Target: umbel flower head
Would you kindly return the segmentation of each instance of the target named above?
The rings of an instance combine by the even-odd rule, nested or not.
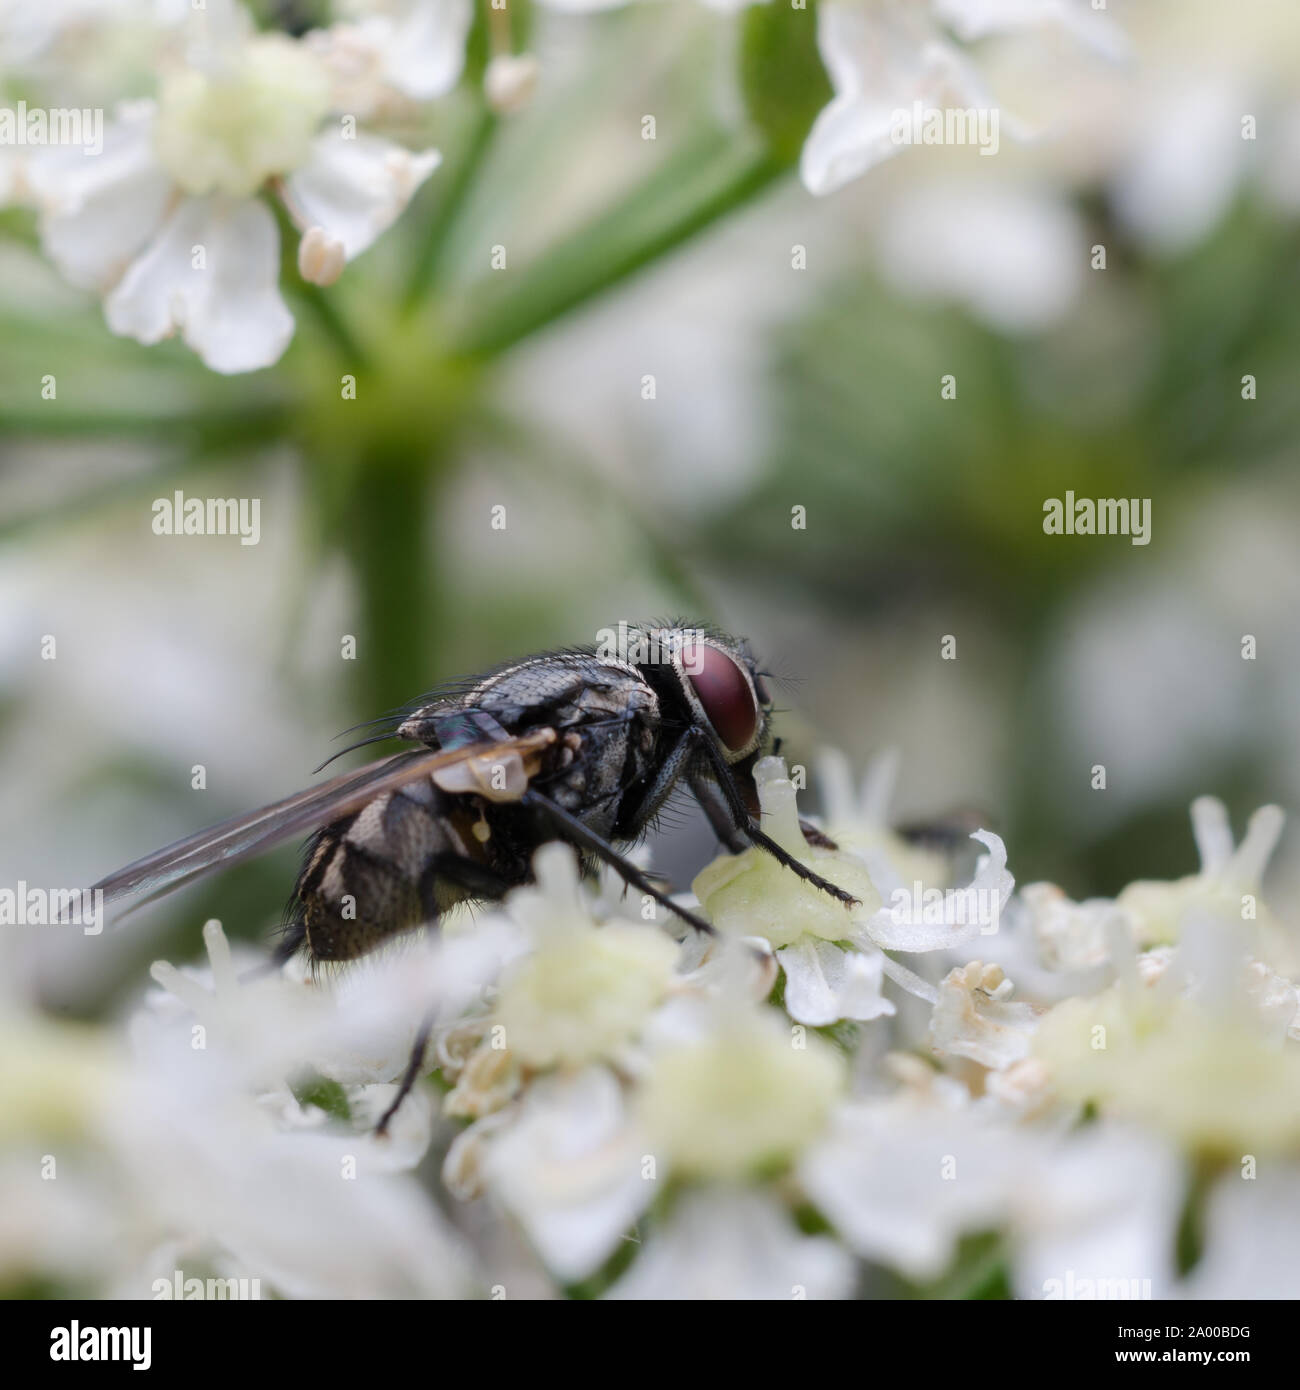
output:
[[[800,825],[795,789],[780,758],[766,758],[755,769],[765,830],[784,848],[859,900],[852,912],[786,870],[769,855],[757,849],[715,861],[696,878],[694,890],[715,924],[725,931],[760,936],[774,948],[784,974],[784,1005],[796,1021],[821,1027],[841,1019],[868,1020],[894,1013],[894,1005],[880,993],[886,975],[932,1004],[936,991],[886,952],[927,953],[956,948],[983,931],[993,930],[1013,887],[1001,839],[981,830],[972,837],[987,847],[971,883],[961,890],[943,890],[944,864],[934,855],[919,853],[890,833],[882,818],[887,789],[879,772],[864,791],[865,816],[854,815],[844,795],[840,768],[831,760],[823,764],[838,795],[831,802],[836,848],[808,844]]]
[[[231,374],[268,366],[280,357],[293,334],[293,319],[279,289],[279,229],[265,193],[277,195],[302,234],[298,262],[304,279],[328,285],[396,219],[441,158],[432,148],[415,153],[388,139],[358,129],[356,115],[341,107],[330,69],[313,42],[255,30],[247,13],[235,0],[215,0],[190,14],[159,50],[157,94],[119,105],[105,129],[103,154],[91,160],[73,146],[44,149],[25,162],[20,182],[38,209],[42,246],[71,284],[103,294],[106,320],[114,332],[150,345],[177,333],[214,370]]]
[[[1001,844],[988,835],[971,886],[938,892],[937,918],[882,917],[908,850],[884,828],[881,784],[873,779],[863,808],[829,797],[841,849],[803,845],[820,872],[843,873],[863,899],[840,939],[826,935],[819,905],[790,871],[726,854],[700,876],[720,935],[676,943],[610,880],[582,880],[571,851],[552,844],[536,857],[535,882],[498,906],[328,980],[294,968],[249,978],[215,922],[206,927],[207,968],[154,967],[158,985],[121,1032],[40,1021],[13,986],[0,990],[0,1023],[14,1064],[0,1074],[0,1189],[6,1213],[40,1209],[41,1220],[0,1222],[0,1268],[133,1297],[185,1262],[256,1276],[274,1296],[465,1296],[490,1290],[614,1297],[846,1297],[907,1282],[931,1292],[987,1281],[965,1254],[995,1236],[1000,1275],[1019,1298],[1082,1296],[1139,1281],[1136,1297],[1298,1294],[1293,1246],[1300,1228],[1300,999],[1293,965],[1257,895],[1282,816],[1266,807],[1234,848],[1221,805],[1203,798],[1193,809],[1202,869],[1188,878],[1078,905],[1044,885],[1007,901],[991,935],[956,919],[974,885],[1000,906],[1010,891]],[[800,1021],[799,949],[826,955],[824,994],[874,1003],[823,1028]],[[386,1139],[371,1132],[406,1067],[412,1036],[433,1007],[432,1081],[410,1095]],[[765,823],[797,852],[793,787],[775,762],[761,776]],[[1189,1199],[1204,1211],[1202,1253],[1191,1270],[1179,1265],[1179,1227]],[[60,1155],[59,1183],[40,1183],[31,1145]],[[908,949],[926,973],[896,966]]]

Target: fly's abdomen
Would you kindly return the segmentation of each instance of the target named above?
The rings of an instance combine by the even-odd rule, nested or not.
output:
[[[325,827],[313,841],[295,889],[297,916],[311,958],[325,962],[356,959],[390,937],[436,919],[440,912],[467,895],[455,866],[472,860],[476,846],[458,829],[455,803],[428,783],[418,783],[378,797],[353,816]]]

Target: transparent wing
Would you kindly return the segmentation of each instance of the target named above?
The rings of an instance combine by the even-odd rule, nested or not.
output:
[[[101,890],[109,902],[140,892],[154,897],[256,855],[285,840],[301,836],[359,810],[376,797],[422,778],[430,778],[448,792],[481,794],[497,800],[517,800],[538,768],[540,752],[556,740],[555,730],[548,727],[520,737],[468,745],[454,749],[420,749],[386,758],[254,811],[227,820],[163,848],[98,881],[91,890]]]

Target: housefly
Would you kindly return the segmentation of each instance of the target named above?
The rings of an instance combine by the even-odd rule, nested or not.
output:
[[[747,643],[710,628],[621,624],[595,645],[535,655],[441,688],[386,720],[362,744],[398,738],[415,747],[189,837],[112,874],[94,886],[110,901],[133,893],[157,896],[296,836],[310,834],[276,959],[285,961],[301,948],[313,963],[351,961],[397,935],[433,923],[457,902],[495,900],[529,880],[532,855],[542,843],[558,840],[573,846],[588,869],[603,861],[624,880],[702,933],[714,931],[706,919],[674,902],[623,853],[651,827],[672,791],[683,786],[696,798],[722,842],[735,852],[756,845],[807,882],[851,907],[857,903],[846,891],[819,876],[763,832],[754,811],[751,769],[769,739],[773,702]],[[425,1043],[422,1037],[398,1100],[414,1079]]]

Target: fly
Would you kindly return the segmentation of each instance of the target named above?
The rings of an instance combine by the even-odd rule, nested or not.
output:
[[[532,855],[541,844],[558,839],[574,847],[587,869],[602,861],[634,887],[703,934],[715,930],[702,916],[673,902],[622,851],[644,836],[674,789],[685,786],[701,806],[722,842],[734,852],[756,845],[807,882],[851,907],[852,895],[818,875],[764,833],[752,809],[751,768],[769,739],[773,703],[748,644],[711,628],[619,625],[617,643],[535,655],[442,688],[386,721],[362,744],[396,738],[416,746],[268,806],[221,823],[136,862],[96,883],[109,901],[133,894],[158,896],[296,836],[311,834],[275,959],[283,962],[302,948],[313,963],[355,960],[396,935],[433,924],[458,902],[495,900],[530,880]],[[428,1035],[424,1033],[390,1115],[414,1080]]]

